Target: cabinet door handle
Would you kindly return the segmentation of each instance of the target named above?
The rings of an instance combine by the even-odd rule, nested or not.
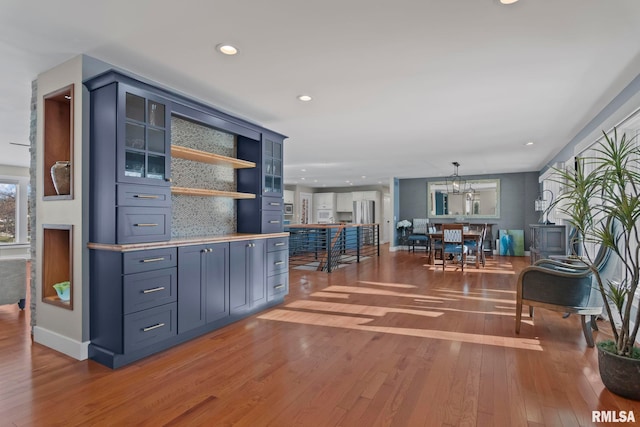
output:
[[[147,294],[164,290],[166,288],[164,287],[158,287],[154,288],[148,289],[143,290],[143,294]]]
[[[285,261],[278,261],[274,263],[276,266],[285,264]]]
[[[165,326],[165,323],[158,323],[158,324],[151,326],[143,328],[143,332],[147,332],[161,327]]]
[[[280,284],[275,286],[274,287],[275,290],[284,288],[285,286],[284,284]]]
[[[154,223],[136,223],[138,224],[134,224],[134,226],[139,227],[155,227],[159,225],[160,224]]]
[[[157,199],[160,197],[156,195],[154,195],[137,194],[133,196],[134,198],[147,199]]]
[[[278,224],[281,222],[277,220],[271,220],[270,219],[269,224]]]
[[[280,206],[280,203],[278,202],[269,202],[269,205],[272,206]]]
[[[165,258],[164,257],[161,257],[157,258],[150,258],[141,260],[141,262],[145,263],[152,262],[156,262],[165,260]]]
[[[275,243],[274,246],[283,246],[286,244],[283,242],[277,242],[279,243]]]

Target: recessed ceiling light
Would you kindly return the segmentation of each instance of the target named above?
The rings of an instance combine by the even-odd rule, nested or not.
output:
[[[360,177],[363,179],[364,179],[367,177],[364,175]]]
[[[530,141],[528,142],[527,142],[523,145],[527,146],[531,146],[534,145],[534,142]]]
[[[301,169],[302,172],[306,172],[306,169],[302,168],[304,169]]]
[[[228,44],[223,43],[217,45],[216,48],[220,53],[227,55],[235,55],[239,52],[237,48],[235,46]]]
[[[517,2],[519,0],[500,0],[501,3],[507,5],[512,4]]]
[[[307,102],[312,100],[312,97],[308,95],[303,95],[305,94],[297,96],[297,99],[304,102]]]

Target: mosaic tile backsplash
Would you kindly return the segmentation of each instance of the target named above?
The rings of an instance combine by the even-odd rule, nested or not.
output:
[[[234,199],[223,197],[206,197],[179,195],[172,195],[172,237],[177,238],[236,233],[236,208]],[[235,171],[232,167],[201,163],[172,157],[171,166],[172,186],[233,191],[237,191]],[[235,157],[236,147],[235,135],[230,134],[176,117],[172,117],[171,127],[172,137],[172,144],[231,157]]]

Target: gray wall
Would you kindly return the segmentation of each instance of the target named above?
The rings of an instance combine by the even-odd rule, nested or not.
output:
[[[534,201],[539,193],[538,172],[523,173],[464,176],[467,180],[480,179],[500,179],[500,218],[482,219],[468,219],[472,223],[489,223],[498,224],[492,227],[493,234],[492,239],[495,240],[499,229],[525,230],[525,250],[529,250],[530,242],[528,224],[538,222],[538,215],[534,209]],[[443,177],[399,179],[399,215],[398,220],[418,218],[428,218],[427,211],[427,183],[431,181],[443,181]],[[438,219],[437,222],[452,222],[454,219]]]

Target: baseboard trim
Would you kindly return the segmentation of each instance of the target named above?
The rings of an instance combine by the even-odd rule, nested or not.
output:
[[[88,358],[88,353],[89,341],[85,342],[79,342],[70,338],[49,330],[43,328],[39,326],[35,326],[33,329],[33,337],[35,342],[67,355],[78,360],[84,360]]]

